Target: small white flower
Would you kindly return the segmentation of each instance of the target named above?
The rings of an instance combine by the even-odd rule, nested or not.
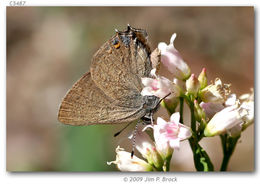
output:
[[[200,103],[200,107],[203,108],[203,109],[205,113],[207,118],[210,119],[218,112],[225,108],[225,107],[234,105],[236,104],[238,100],[237,101],[236,96],[235,94],[231,94],[227,99],[225,103],[224,104],[220,103],[210,102],[207,103],[203,102]]]
[[[142,82],[145,87],[143,89],[141,93],[143,96],[148,95],[152,95],[156,96],[160,98],[163,98],[170,93],[172,93],[165,99],[170,99],[174,97],[179,96],[181,90],[180,90],[179,86],[173,83],[173,82],[166,78],[165,77],[157,76],[152,71],[151,73],[154,77],[155,75],[155,79],[151,78],[142,78]]]
[[[118,169],[122,171],[151,171],[153,170],[152,166],[145,161],[135,156],[135,154],[131,159],[131,154],[128,152],[124,151],[124,149],[118,146],[116,149],[116,153],[117,153],[115,161],[107,162],[108,165],[111,165],[112,163],[117,165]]]
[[[216,78],[214,83],[213,83],[209,85],[203,89],[201,90],[200,95],[201,100],[206,103],[210,102],[219,103],[224,103],[226,101],[227,97],[230,93],[230,85],[228,84],[222,84],[221,80],[217,78]]]
[[[217,135],[228,132],[228,130],[232,129],[234,127],[242,128],[241,127],[244,122],[242,118],[243,117],[246,115],[245,110],[241,110],[238,106],[238,104],[235,105],[226,107],[219,112],[214,115],[207,125],[204,131],[204,135],[208,137]]]
[[[170,44],[168,46],[166,43],[162,42],[161,41],[158,45],[158,49],[160,50],[161,54],[161,60],[163,64],[167,67],[170,72],[174,74],[175,77],[182,80],[187,79],[190,75],[190,70],[189,66],[185,63],[178,51],[175,49],[174,45],[174,41],[176,37],[176,33],[174,34],[173,34],[170,40]]]
[[[228,98],[224,104],[214,103],[201,103],[201,105],[209,119],[212,115],[214,115],[211,120],[209,122],[204,132],[205,136],[213,136],[224,133],[227,133],[232,136],[236,136],[240,134],[242,129],[243,130],[253,123],[254,117],[254,103],[252,99],[253,96],[249,95],[248,94],[247,99],[245,95],[242,96],[243,100],[244,100],[241,105],[240,100],[242,99],[238,100],[236,95],[235,94],[231,94]],[[215,111],[216,113],[214,116]]]
[[[148,163],[155,166],[157,168],[162,166],[163,164],[163,162],[161,157],[157,151],[155,146],[153,142],[147,133],[142,130],[143,128],[142,126],[138,126],[135,137],[135,145],[136,149],[140,152],[145,159],[147,159]],[[132,134],[130,138],[134,137],[133,136]]]
[[[210,119],[218,112],[225,108],[223,105],[223,104],[218,103],[214,103],[210,102],[208,103],[202,102],[201,101],[200,106],[204,111],[206,116],[206,118]]]
[[[243,94],[243,95],[239,97],[240,101],[242,101],[241,106],[239,106],[247,111],[247,115],[246,115],[243,117],[244,123],[242,127],[243,127],[243,131],[244,130],[250,125],[254,122],[254,94],[253,89],[252,89],[250,94]]]
[[[180,145],[180,141],[187,139],[191,137],[191,133],[190,128],[180,123],[179,122],[180,116],[178,112],[173,114],[172,115],[169,122],[167,122],[158,116],[157,121],[157,125],[154,125],[154,136],[157,150],[158,150],[163,157],[165,157],[169,156],[172,152],[174,148],[178,149]]]

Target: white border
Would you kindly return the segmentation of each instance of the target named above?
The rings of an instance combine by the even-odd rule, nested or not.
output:
[[[149,183],[125,183],[123,180],[124,177],[137,176],[158,176],[177,177],[177,183],[162,183],[165,185],[204,185],[208,184],[213,185],[257,185],[254,183],[259,183],[258,158],[259,144],[258,140],[259,128],[257,125],[257,117],[256,120],[256,151],[255,155],[256,163],[256,169],[255,173],[219,173],[215,174],[187,173],[183,174],[179,173],[164,174],[152,173],[154,174],[112,173],[10,173],[6,172],[6,131],[6,79],[6,6],[9,6],[10,0],[2,0],[0,4],[0,35],[1,39],[0,46],[0,78],[1,82],[0,97],[0,115],[1,113],[0,121],[1,125],[0,134],[0,181],[1,185],[18,185],[35,186],[41,185],[45,186],[50,185],[60,185],[64,186],[69,185],[85,186],[94,184],[117,185],[159,185],[155,182]],[[184,0],[180,1],[168,0],[151,0],[147,1],[143,0],[132,0],[126,2],[122,0],[104,0],[100,1],[74,0],[65,1],[57,0],[26,0],[26,6],[137,6],[135,5],[142,6],[255,6],[256,42],[255,57],[256,55],[255,63],[257,68],[256,71],[256,82],[255,87],[256,95],[258,92],[258,78],[257,71],[259,71],[258,58],[258,45],[259,39],[258,35],[259,25],[258,13],[259,4],[257,0],[228,0],[230,1],[222,0],[211,1],[207,0]],[[256,108],[256,117],[259,116],[259,112]],[[257,109],[258,99],[257,100],[256,107]]]

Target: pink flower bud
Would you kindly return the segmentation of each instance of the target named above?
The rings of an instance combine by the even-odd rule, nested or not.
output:
[[[199,76],[198,79],[200,83],[200,88],[202,89],[206,87],[207,85],[207,81],[206,68],[203,68],[202,71]]]
[[[197,78],[193,73],[188,80],[186,82],[186,86],[187,92],[195,96],[197,96],[197,94],[200,88],[200,84],[198,79]]]

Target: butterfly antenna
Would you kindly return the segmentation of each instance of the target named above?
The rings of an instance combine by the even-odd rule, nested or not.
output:
[[[134,154],[134,153],[136,142],[135,143],[137,129],[139,123],[137,123],[135,127],[132,139],[132,145],[131,158],[133,158]]]
[[[131,123],[128,123],[126,126],[119,131],[114,134],[114,137],[118,136],[122,131],[128,127]]]
[[[164,99],[170,95],[171,95],[171,92],[167,94],[167,95],[160,99],[159,104],[158,102],[158,106]]]

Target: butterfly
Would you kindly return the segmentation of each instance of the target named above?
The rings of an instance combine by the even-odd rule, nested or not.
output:
[[[159,67],[160,61],[160,55],[157,49],[152,54],[148,43],[148,36],[145,30],[133,28],[129,24],[124,32],[116,30],[115,35],[102,45],[98,51],[93,56],[90,68],[90,72],[85,73],[72,87],[67,93],[63,99],[59,108],[58,116],[58,120],[64,124],[75,125],[112,124],[127,124],[139,121],[150,122],[153,113],[158,109],[160,101],[159,97],[148,95],[140,95],[143,88],[141,80],[144,77],[151,77],[151,69]]]

